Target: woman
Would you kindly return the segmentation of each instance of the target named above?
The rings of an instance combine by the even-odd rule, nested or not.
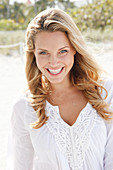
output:
[[[74,22],[68,14],[61,10],[52,8],[44,11],[37,15],[29,24],[26,33],[26,74],[28,85],[28,91],[18,99],[13,106],[12,119],[11,118],[12,127],[13,157],[12,170],[113,170],[113,120],[112,122],[113,111],[111,105],[113,98],[113,81],[105,79],[101,80],[99,68],[92,58],[88,51],[87,47],[80,32]]]

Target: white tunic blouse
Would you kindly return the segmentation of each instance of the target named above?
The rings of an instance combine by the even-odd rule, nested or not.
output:
[[[71,126],[66,123],[61,117],[59,111],[59,107],[51,105],[47,100],[45,112],[49,118],[47,122],[41,128],[37,129],[31,129],[29,126],[30,123],[36,121],[37,117],[35,112],[27,100],[26,95],[23,95],[17,99],[13,107],[11,119],[11,126],[12,132],[10,135],[9,145],[8,164],[8,170],[113,170],[113,120],[109,123],[104,120],[100,117],[95,109],[94,110],[89,102],[80,113],[75,123]],[[105,85],[104,85],[108,92],[108,96],[106,100],[109,103],[113,102],[113,81],[110,80],[105,82]],[[104,98],[105,93],[101,94]]]

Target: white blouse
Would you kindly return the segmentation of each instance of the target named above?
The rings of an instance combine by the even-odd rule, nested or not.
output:
[[[113,120],[109,123],[104,120],[100,117],[95,109],[94,110],[89,102],[80,113],[75,123],[71,126],[66,123],[61,117],[59,111],[59,107],[51,105],[47,100],[45,112],[49,118],[47,122],[41,128],[37,129],[31,129],[29,126],[30,123],[36,121],[37,117],[35,112],[27,100],[26,95],[23,95],[18,98],[13,106],[13,109],[11,119],[11,127],[9,143],[8,160],[8,166],[7,170],[113,170]],[[113,81],[107,80],[104,85],[108,92],[108,96],[106,100],[109,103],[113,102]],[[104,98],[105,93],[101,94]]]

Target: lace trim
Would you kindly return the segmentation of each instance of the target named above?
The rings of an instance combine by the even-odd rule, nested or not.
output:
[[[53,106],[49,103],[47,101],[46,109],[46,113],[49,118],[46,124],[46,125],[50,132],[54,135],[56,143],[60,150],[67,158],[69,165],[72,169],[73,170],[79,170],[83,165],[84,160],[86,151],[88,150],[90,142],[91,134],[93,128],[97,118],[96,109],[95,111],[89,103],[88,103],[84,109],[83,109],[79,115],[78,119],[76,121],[73,126],[70,126],[65,122],[63,120],[60,116],[58,107],[57,106]]]

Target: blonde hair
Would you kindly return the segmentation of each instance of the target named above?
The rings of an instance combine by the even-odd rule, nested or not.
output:
[[[75,56],[75,59],[74,64],[70,72],[70,79],[74,86],[81,90],[88,101],[93,107],[93,108],[97,110],[98,114],[106,120],[110,119],[112,114],[113,114],[109,109],[109,105],[103,100],[101,96],[102,90],[106,90],[106,96],[107,98],[107,93],[106,89],[102,86],[102,83],[100,83],[99,68],[92,58],[88,51],[87,47],[81,34],[81,33],[72,19],[68,14],[63,11],[59,9],[52,8],[44,11],[38,14],[29,24],[26,33],[26,75],[28,83],[28,87],[30,91],[31,97],[31,102],[32,106],[36,112],[37,114],[37,121],[33,123],[32,124],[32,128],[39,128],[43,125],[44,125],[48,118],[45,114],[45,109],[47,96],[50,92],[51,88],[49,81],[43,76],[41,72],[38,68],[36,64],[34,52],[33,53],[35,46],[35,40],[36,34],[37,34],[43,31],[50,31],[48,32],[60,31],[65,32],[72,45],[76,50],[77,52]]]

